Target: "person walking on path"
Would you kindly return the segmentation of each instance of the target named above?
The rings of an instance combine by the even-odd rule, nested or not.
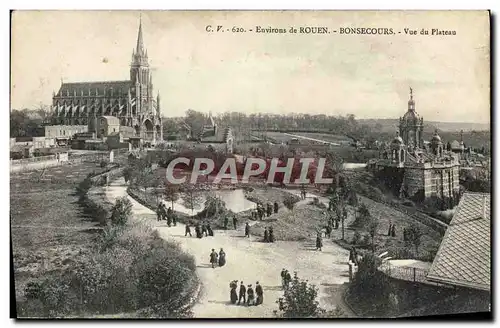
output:
[[[269,241],[270,243],[274,243],[274,239],[275,241],[274,236],[273,227],[271,227],[273,226],[269,227]]]
[[[161,203],[159,203],[157,208],[156,211],[157,217],[157,221],[161,221],[162,217],[162,210]]]
[[[208,235],[210,236],[214,236],[214,233],[209,223],[207,223],[206,227]]]
[[[325,229],[326,230],[325,235],[326,238],[331,238],[331,236],[332,228],[330,224],[328,224]]]
[[[172,217],[173,225],[176,226],[177,224],[177,214],[172,211],[172,215],[171,213]]]
[[[389,224],[389,228],[388,231],[387,236],[391,236],[392,228],[392,223],[390,220]]]
[[[245,237],[250,238],[250,226],[248,222],[247,222],[245,226]]]
[[[281,272],[281,277],[282,285],[283,289],[285,287],[286,275],[287,272],[285,268],[283,268]]]
[[[240,283],[239,295],[238,304],[239,306],[241,303],[242,298],[243,300],[243,304],[247,303],[246,302],[246,288],[242,280]]]
[[[316,243],[316,250],[322,251],[323,244],[322,241],[321,233],[319,233],[317,234]]]
[[[278,202],[275,201],[274,204],[274,213],[277,214],[279,210],[279,206]]]
[[[288,288],[292,278],[291,279],[291,275],[289,271],[287,270],[286,269],[285,280],[285,288]]]
[[[233,217],[233,225],[235,231],[237,228],[237,218],[235,214]]]
[[[210,261],[212,268],[215,268],[216,264],[217,266],[218,260],[218,255],[213,248],[212,251],[210,255]]]
[[[247,299],[247,306],[254,305],[255,305],[255,300],[254,291],[251,284],[249,284],[247,290],[247,294],[248,298]]]
[[[264,242],[268,243],[269,241],[269,234],[268,229],[269,228],[265,227],[264,234]]]
[[[391,231],[391,235],[392,237],[396,237],[396,234],[395,225],[392,225]]]
[[[255,305],[259,305],[263,303],[263,291],[262,287],[259,283],[258,280],[256,283],[255,292],[257,296],[256,302]]]
[[[185,237],[189,234],[190,237],[192,237],[190,226],[189,222],[187,222],[185,226]]]
[[[229,220],[227,216],[225,216],[224,219],[224,230],[227,230],[228,228],[228,226]]]
[[[230,283],[230,300],[232,304],[236,304],[236,303],[238,300],[238,296],[236,291],[237,287],[237,281],[239,280],[235,280]]]
[[[218,262],[219,267],[221,267],[225,265],[226,261],[226,254],[222,248],[221,248],[219,253]]]

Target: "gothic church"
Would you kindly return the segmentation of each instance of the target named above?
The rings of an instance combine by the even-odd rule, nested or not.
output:
[[[63,83],[58,92],[53,94],[52,106],[54,115],[54,124],[65,125],[90,125],[102,116],[112,116],[118,118],[120,125],[134,128],[136,137],[141,137],[144,141],[154,143],[158,140],[163,140],[162,121],[160,108],[160,97],[159,93],[154,97],[153,89],[152,74],[150,70],[147,50],[144,46],[141,20],[139,27],[136,47],[132,52],[132,58],[130,68],[130,79],[121,81],[107,81]]]

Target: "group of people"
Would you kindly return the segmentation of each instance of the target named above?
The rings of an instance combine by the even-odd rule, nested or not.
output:
[[[273,228],[271,225],[268,229],[268,227],[265,227],[264,234],[264,242],[269,243],[274,243],[275,238],[274,237],[274,233]]]
[[[252,218],[260,220],[262,220],[265,215],[268,217],[272,215],[274,211],[275,214],[279,212],[279,206],[278,202],[275,201],[273,206],[271,203],[267,203],[267,204],[264,208],[264,205],[260,203],[257,204],[257,206],[256,210],[251,212]]]
[[[209,223],[204,222],[201,224],[199,223],[195,225],[195,231],[196,237],[201,239],[204,236],[214,236],[214,232]],[[185,224],[185,236],[190,235],[188,236],[192,237],[191,230],[191,226],[189,222]]]
[[[292,279],[290,272],[284,268],[283,268],[281,272],[281,277],[282,285],[283,289],[288,288],[290,283]]]
[[[177,216],[175,212],[174,212],[170,206],[167,210],[166,205],[162,202],[161,201],[158,205],[156,212],[157,216],[157,221],[159,221],[166,220],[169,227],[173,224],[175,227],[177,223]]]
[[[238,280],[235,280],[230,283],[230,299],[231,303],[239,305],[241,304],[249,306],[253,305],[257,306],[263,303],[263,289],[261,285],[256,281],[255,292],[251,284],[245,286],[243,281],[240,282],[239,294],[237,294],[236,290],[238,286]]]
[[[212,268],[214,268],[218,266],[221,267],[225,265],[226,263],[226,254],[222,248],[221,248],[218,254],[215,250],[216,249],[212,249],[212,251],[210,254],[210,261]]]
[[[229,218],[230,217],[226,216],[224,218],[224,230],[227,230],[228,228],[229,222]],[[233,223],[233,227],[235,231],[237,228],[237,219],[236,215],[233,215],[232,221]]]

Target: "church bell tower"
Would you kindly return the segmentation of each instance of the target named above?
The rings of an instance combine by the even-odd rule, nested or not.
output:
[[[150,71],[147,51],[144,46],[142,27],[142,20],[141,18],[138,32],[136,48],[132,52],[132,58],[130,70],[130,78],[132,85],[132,97],[137,99],[136,108],[136,114],[143,113],[150,109],[150,100],[153,96],[152,83],[152,79]]]

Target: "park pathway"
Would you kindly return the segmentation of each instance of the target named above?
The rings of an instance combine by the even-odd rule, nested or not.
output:
[[[200,318],[233,318],[272,317],[274,310],[279,309],[275,301],[282,295],[280,271],[285,268],[292,272],[297,271],[300,278],[306,279],[319,287],[319,297],[320,305],[327,309],[331,309],[337,304],[332,304],[331,299],[338,299],[341,295],[327,295],[324,289],[329,286],[342,284],[348,282],[348,268],[347,264],[348,252],[337,245],[329,242],[325,244],[322,252],[315,251],[310,242],[303,243],[278,241],[272,244],[259,242],[255,237],[244,238],[243,227],[237,230],[214,230],[215,237],[205,237],[201,239],[184,236],[185,228],[184,224],[179,224],[175,227],[167,227],[165,222],[157,222],[155,213],[137,202],[127,194],[123,178],[111,183],[105,190],[106,198],[113,203],[117,197],[127,196],[132,203],[133,216],[135,220],[144,220],[157,229],[163,239],[179,243],[183,249],[194,256],[202,284],[202,292],[200,298],[193,308],[194,316]],[[261,306],[243,307],[229,304],[229,283],[233,280],[239,280],[254,287],[257,280],[264,288],[264,302]],[[221,268],[212,269],[209,264],[209,255],[212,249],[219,251],[222,247],[227,255],[227,264]]]

